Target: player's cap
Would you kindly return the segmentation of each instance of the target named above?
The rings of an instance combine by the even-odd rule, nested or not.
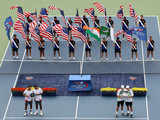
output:
[[[121,88],[124,88],[124,85],[121,85]]]
[[[126,88],[130,88],[130,86],[128,85],[126,85]]]

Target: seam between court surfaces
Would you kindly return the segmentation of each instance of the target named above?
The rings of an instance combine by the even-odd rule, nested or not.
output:
[[[13,88],[16,86],[18,80],[19,74],[20,73],[23,62],[25,56],[26,50],[24,50],[24,52],[21,63],[20,64],[16,78],[14,83]],[[12,92],[9,98],[7,106],[4,114],[3,119],[4,120],[6,119],[7,111],[8,113],[9,106],[11,102],[12,96]]]
[[[9,47],[10,41],[9,41],[4,53],[4,54],[1,60],[0,67],[0,69],[2,65],[5,57],[8,49]]]
[[[28,118],[22,117],[5,117],[8,119],[12,119],[10,120],[14,119],[21,120],[26,119],[31,120],[35,119],[33,120],[45,120],[43,119],[52,120],[65,120],[63,119],[68,120],[74,120],[74,118],[72,117],[37,117],[39,118],[31,117],[26,117]],[[98,118],[94,117],[96,118],[88,117],[81,117],[80,119],[80,117],[76,119],[81,120],[98,120],[96,119],[101,120],[115,120],[115,118],[111,117],[112,118],[108,118],[106,117],[107,118],[103,117],[105,118],[100,118],[96,117]],[[117,120],[136,120],[134,119],[139,120],[147,120],[147,118],[145,117],[140,118],[142,117],[138,118],[117,118]]]
[[[146,77],[145,67],[144,56],[144,52],[143,45],[143,41],[141,41],[142,52],[143,66],[144,80],[145,88],[147,88]],[[147,120],[151,120],[149,118],[149,114],[148,103],[148,99],[147,94],[145,98],[146,102],[146,108],[147,116]]]

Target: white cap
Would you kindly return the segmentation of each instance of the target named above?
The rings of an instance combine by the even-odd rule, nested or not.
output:
[[[121,88],[124,88],[124,85],[121,85]]]
[[[126,88],[130,88],[129,84],[128,86],[127,84]]]

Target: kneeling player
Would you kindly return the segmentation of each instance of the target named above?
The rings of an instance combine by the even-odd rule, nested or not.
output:
[[[28,89],[27,87],[23,94],[25,97],[25,107],[24,112],[25,110],[24,116],[28,115],[27,108],[29,104],[30,106],[30,110],[29,114],[32,115],[32,105],[33,97],[34,91],[33,93],[32,87],[28,87]]]
[[[126,98],[125,103],[127,107],[127,116],[131,115],[129,116],[132,117],[133,117],[133,106],[132,108],[133,100],[133,96],[134,96],[132,88],[131,90],[130,88],[127,84],[126,88],[128,91],[128,98]]]
[[[43,90],[40,88],[36,86],[35,87],[34,93],[35,95],[34,99],[36,107],[36,110],[34,114],[35,115],[39,114],[38,113],[38,105],[40,108],[40,115],[43,116],[42,105],[42,98]]]

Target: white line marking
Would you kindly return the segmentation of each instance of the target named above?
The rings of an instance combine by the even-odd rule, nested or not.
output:
[[[24,51],[24,52],[21,63],[20,64],[16,78],[14,83],[13,88],[15,88],[18,80],[19,75],[22,65],[25,55],[26,51]],[[6,119],[7,111],[8,113],[9,106],[11,102],[12,96],[12,92],[9,98],[7,106],[4,114],[3,119],[4,120]]]
[[[10,44],[10,41],[9,41],[7,46],[5,50],[5,52],[1,60],[0,67],[2,66],[3,62],[5,57]]]
[[[80,74],[84,73],[83,72],[83,65],[85,53],[85,45],[87,44],[84,43],[82,55],[82,60],[80,64]]]
[[[23,119],[27,120],[25,119],[29,120],[27,119],[34,120],[32,119],[36,120],[39,119],[37,120],[42,120],[46,119],[51,120],[57,120],[55,119],[59,120],[57,119],[62,120],[60,119],[65,120],[63,119],[68,120],[74,120],[74,117],[5,117],[8,119],[18,119],[23,120]],[[79,120],[116,120],[114,119],[119,120],[136,120],[134,119],[139,120],[147,120],[147,118],[146,117],[142,118],[144,117],[140,118],[142,117],[138,118],[135,118],[137,117],[133,118],[115,118],[113,117],[109,118],[105,117],[107,118],[103,117],[105,118],[97,117],[98,118],[94,117],[96,118],[90,117],[83,117],[85,118],[81,117],[76,118]]]
[[[144,58],[144,54],[143,45],[143,41],[141,41],[142,53],[143,65],[144,79],[145,88],[147,88],[146,77],[145,65]],[[146,98],[146,106],[147,116],[147,120],[149,120],[149,112],[148,103],[148,99],[147,94],[145,98]]]
[[[78,116],[78,112],[79,104],[79,95],[77,98],[76,108],[75,115],[75,120],[77,120]]]

